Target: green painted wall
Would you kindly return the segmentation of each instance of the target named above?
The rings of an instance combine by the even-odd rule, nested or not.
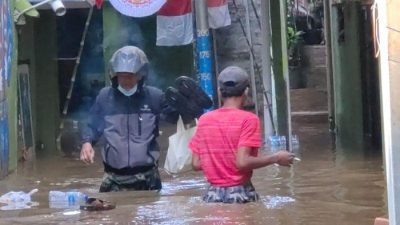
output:
[[[43,154],[55,151],[56,147],[55,141],[58,130],[59,123],[58,86],[57,57],[56,26],[56,17],[49,11],[40,11],[40,18],[32,18],[28,17],[25,25],[18,27],[19,31],[19,44],[18,48],[19,56],[19,60],[23,63],[28,63],[30,71],[30,80],[32,107],[32,114],[35,149],[38,154]]]
[[[331,19],[332,27],[332,46],[333,56],[332,58],[333,64],[335,107],[335,112],[337,137],[337,144],[341,147],[347,148],[349,147],[353,149],[362,147],[363,141],[363,123],[361,77],[360,52],[360,7],[358,2],[348,2],[341,5],[334,5]]]
[[[34,22],[38,18],[33,18],[27,17],[26,24],[23,26],[18,26],[18,31],[19,35],[18,40],[18,59],[21,63],[25,63],[29,65],[29,70],[30,74],[29,79],[30,79],[31,97],[32,102],[31,106],[32,114],[32,128],[35,134],[36,128],[36,105],[32,103],[35,98],[34,92],[35,94],[36,87],[32,84],[35,83],[35,73],[36,67],[35,62],[34,39]],[[17,157],[21,157],[21,152],[19,152]],[[32,143],[36,143],[34,139]]]
[[[38,154],[56,152],[56,138],[58,134],[60,118],[59,107],[58,73],[57,48],[56,17],[52,11],[47,10],[40,12],[40,18],[34,21],[34,41],[33,45],[35,68],[32,86],[33,97],[32,100],[34,116],[34,120],[36,121],[35,128],[36,143],[40,145],[36,149]]]
[[[35,56],[33,47],[34,45],[34,19],[27,17],[26,24],[23,26],[19,26],[18,29],[19,34],[18,39],[18,60],[22,62],[27,63],[29,64],[30,74],[30,83],[32,84],[35,71]],[[32,93],[34,88],[35,87],[31,87]],[[33,99],[34,95],[30,97]]]
[[[104,59],[105,65],[109,66],[108,65],[108,61],[111,57],[115,50],[119,49],[123,43],[122,42],[122,24],[121,19],[122,21],[122,15],[115,11],[113,7],[108,3],[104,3],[103,10],[103,25],[104,33],[103,31],[104,38],[103,43]],[[104,80],[109,80],[108,73],[106,73],[106,79]],[[108,67],[106,67],[106,71],[108,71]]]
[[[107,2],[103,6],[103,28],[104,30],[103,35],[104,39],[103,40],[104,62],[106,66],[105,80],[109,82],[108,66],[108,62],[114,52],[121,47],[122,47],[125,41],[120,36],[123,26],[122,24],[123,16],[119,13]]]
[[[14,26],[13,31],[13,49],[12,68],[12,72],[9,89],[7,91],[8,109],[9,131],[9,170],[10,172],[16,169],[17,165],[18,152],[17,141],[17,83],[17,63],[18,55],[17,48],[18,44],[17,39],[17,33]],[[10,5],[11,9],[14,9],[14,1],[10,1]]]

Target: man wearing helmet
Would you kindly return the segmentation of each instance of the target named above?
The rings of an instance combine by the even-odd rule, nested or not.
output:
[[[127,190],[161,190],[161,182],[157,166],[160,153],[159,146],[156,140],[158,133],[158,123],[161,115],[167,112],[176,113],[167,106],[163,92],[154,87],[144,85],[143,79],[147,74],[148,61],[144,52],[135,46],[125,46],[115,52],[110,61],[110,71],[112,86],[103,88],[99,93],[90,111],[88,123],[82,134],[81,160],[88,164],[93,163],[94,151],[92,146],[102,134],[106,142],[102,152],[105,174],[99,192],[105,192]]]

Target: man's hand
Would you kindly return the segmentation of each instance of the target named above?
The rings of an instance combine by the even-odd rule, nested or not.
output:
[[[293,162],[293,161],[295,157],[296,156],[292,153],[287,152],[289,151],[280,151],[276,153],[275,152],[274,156],[276,159],[276,163],[280,165],[281,166],[289,166],[294,163]]]
[[[92,164],[94,161],[94,157],[95,153],[93,148],[91,144],[87,142],[82,145],[80,156],[80,160],[87,164]]]

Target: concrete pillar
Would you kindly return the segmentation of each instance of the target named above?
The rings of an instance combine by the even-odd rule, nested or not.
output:
[[[9,127],[9,162],[8,166],[9,166],[8,170],[11,171],[15,170],[17,168],[18,150],[18,146],[17,141],[18,135],[17,126],[18,120],[16,112],[17,112],[17,73],[18,53],[17,48],[18,50],[17,30],[16,32],[15,26],[13,26],[13,35],[12,66],[12,70],[10,84],[8,94],[8,100],[9,104],[8,113],[9,119],[8,117]],[[15,2],[10,0],[10,5],[11,9],[14,9]]]
[[[40,144],[37,153],[54,153],[56,150],[56,140],[58,133],[60,118],[59,91],[58,82],[57,40],[56,21],[55,14],[51,11],[42,11],[39,20],[35,20],[34,53],[34,61],[36,65],[34,76],[34,81],[32,89],[34,97],[32,103],[36,105],[36,112],[34,113],[36,121],[36,139]]]
[[[400,14],[397,12],[400,7],[400,0],[388,0],[386,1],[377,1],[378,11],[378,17],[380,56],[380,73],[381,107],[383,127],[383,141],[385,161],[385,168],[387,187],[387,196],[389,220],[389,224],[400,224],[400,145],[400,102],[397,100],[400,95],[400,78],[399,74],[400,68]]]
[[[286,2],[279,0],[270,0],[270,12],[271,18],[272,38],[273,60],[273,70],[274,74],[273,79],[274,83],[276,114],[277,133],[280,135],[286,135],[287,140],[291,140],[291,128],[290,105],[290,100],[289,83],[288,85],[289,77],[288,66],[287,43],[286,9]],[[287,141],[289,149],[291,149],[291,141]]]
[[[332,60],[332,50],[331,27],[331,0],[323,0],[324,14],[324,32],[325,36],[326,58],[326,63],[327,83],[328,105],[329,122],[330,130],[334,132],[335,126],[335,120],[334,97],[334,87],[333,83]]]
[[[345,148],[357,149],[361,149],[363,142],[363,123],[361,79],[360,50],[360,10],[359,3],[355,2],[347,2],[333,6],[331,21],[332,37],[331,35],[332,49],[333,75],[335,107],[335,116],[337,137],[337,142],[338,146]]]
[[[272,76],[271,63],[271,35],[270,12],[270,1],[261,1],[261,13],[260,17],[261,29],[261,40],[262,44],[261,48],[262,68],[262,82],[265,92],[263,100],[264,106],[264,117],[263,115],[264,123],[264,127],[265,141],[270,136],[275,134],[275,129],[272,117],[273,117],[272,113],[271,104],[273,96],[272,95],[272,87],[271,80]]]

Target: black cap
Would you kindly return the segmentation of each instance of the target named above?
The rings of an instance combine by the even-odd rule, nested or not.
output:
[[[221,72],[218,77],[218,81],[220,90],[223,94],[235,96],[237,95],[241,95],[245,89],[249,86],[249,77],[246,71],[245,72],[242,68],[235,66],[230,66],[221,71]]]

